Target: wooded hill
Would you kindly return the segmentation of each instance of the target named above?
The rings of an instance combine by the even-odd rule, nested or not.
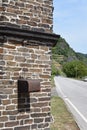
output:
[[[57,44],[54,48],[53,46],[52,53],[53,60],[54,60],[59,63],[62,64],[67,63],[65,62],[69,62],[75,60],[79,60],[85,63],[86,65],[87,63],[87,54],[84,54],[76,52],[72,49],[66,41],[66,40],[60,37],[58,40]]]

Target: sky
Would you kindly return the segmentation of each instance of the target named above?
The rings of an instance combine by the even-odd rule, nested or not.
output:
[[[87,54],[87,0],[53,0],[54,11],[53,18],[53,29],[54,33],[61,35],[68,43],[72,49],[73,48],[76,52],[80,52],[86,54]]]

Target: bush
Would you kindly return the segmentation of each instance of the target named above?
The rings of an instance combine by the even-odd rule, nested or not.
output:
[[[81,78],[87,75],[87,67],[83,62],[79,61],[71,61],[73,62],[69,62],[64,65],[63,64],[63,69],[64,73],[68,76],[66,77],[80,78]]]
[[[58,69],[56,68],[54,64],[52,64],[52,73],[50,74],[54,75],[58,75],[59,73],[58,74]]]

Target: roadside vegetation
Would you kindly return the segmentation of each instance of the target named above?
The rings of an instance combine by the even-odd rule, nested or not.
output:
[[[66,106],[62,99],[56,96],[53,96],[51,99],[51,112],[53,116],[54,119],[52,124],[51,125],[51,130],[80,130],[77,125],[72,116],[70,112],[68,111]]]
[[[73,61],[69,62],[63,65],[63,71],[66,75],[67,77],[76,78],[80,79],[81,78],[86,76],[87,74],[87,68],[86,64],[80,61]]]
[[[77,78],[80,79],[86,76],[87,76],[87,54],[77,53],[73,50],[65,40],[66,39],[64,39],[60,37],[58,40],[57,44],[54,48],[53,46],[52,53],[52,75],[60,75],[69,77],[73,78]]]

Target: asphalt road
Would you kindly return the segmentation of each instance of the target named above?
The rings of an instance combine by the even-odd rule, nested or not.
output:
[[[81,130],[87,130],[87,82],[75,80],[73,79],[61,77],[58,76],[54,78],[57,92],[58,92],[58,95],[61,96],[67,105],[69,110],[71,111],[78,125]]]

